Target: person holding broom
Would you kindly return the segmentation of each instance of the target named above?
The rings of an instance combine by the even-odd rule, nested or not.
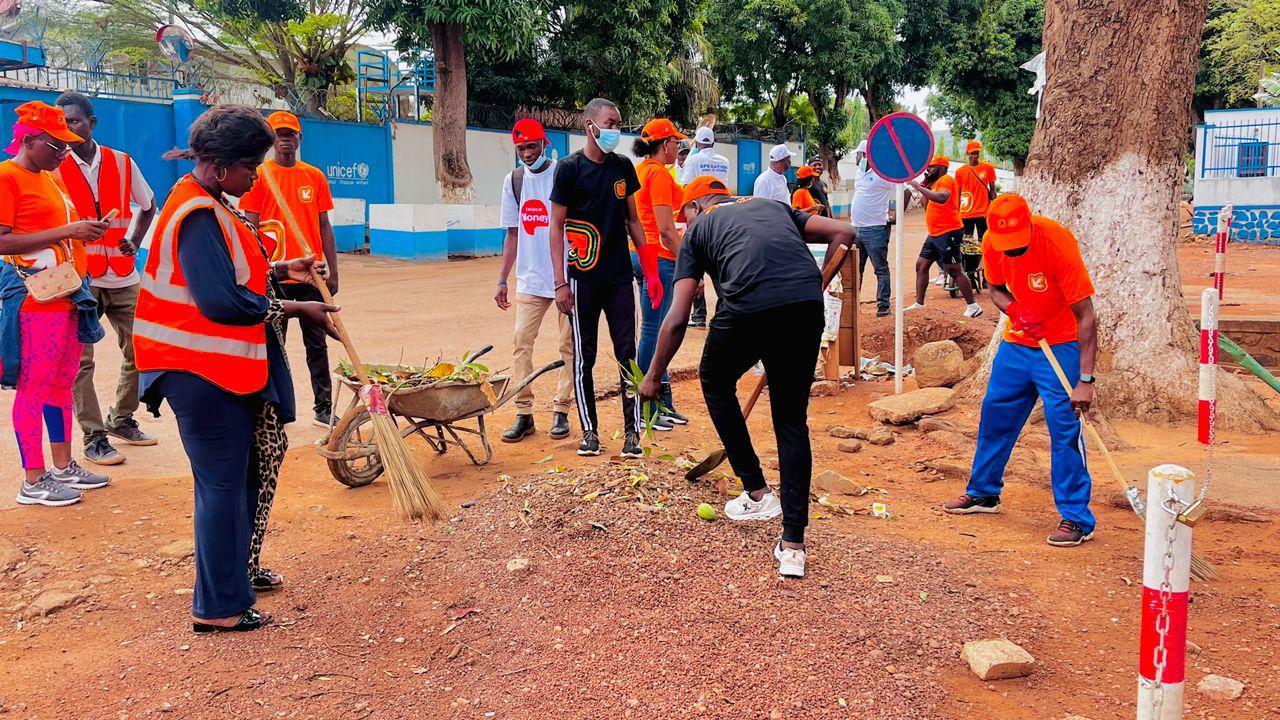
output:
[[[1091,298],[1095,290],[1071,231],[1047,218],[1031,214],[1026,201],[1015,193],[998,197],[989,205],[988,229],[983,242],[983,260],[993,303],[1008,316],[1008,326],[993,362],[987,392],[984,398],[971,477],[966,492],[942,507],[951,514],[999,513],[1004,470],[1015,443],[1038,398],[1042,400],[1051,440],[1051,482],[1061,523],[1047,538],[1051,546],[1078,546],[1093,538],[1095,519],[1089,508],[1091,481],[1086,462],[1080,415],[1088,411],[1094,400],[1094,366],[1097,347],[1095,313]],[[1068,396],[1045,353],[1053,353],[1074,389]],[[1047,349],[1041,350],[1040,340],[1047,342]]]
[[[655,356],[639,389],[641,400],[653,402],[661,395],[661,377],[683,341],[695,291],[704,274],[709,275],[721,300],[704,344],[699,373],[707,409],[736,475],[742,479],[745,492],[725,505],[726,516],[737,521],[768,520],[782,515],[782,537],[773,550],[782,576],[803,577],[805,558],[804,532],[807,525],[812,458],[807,421],[808,401],[824,325],[821,274],[806,243],[826,243],[828,258],[841,245],[850,246],[854,240],[853,227],[760,197],[732,198],[720,179],[702,175],[685,187],[678,219],[689,223],[677,260],[673,303],[659,334]],[[768,378],[770,403],[779,454],[781,499],[768,488],[736,394],[737,381],[758,361],[762,362]]]
[[[259,165],[276,137],[257,110],[237,105],[219,105],[202,114],[191,126],[188,150],[171,150],[165,158],[195,160],[195,168],[175,184],[157,219],[151,250],[143,272],[134,330],[135,356],[141,375],[142,400],[156,416],[162,400],[173,410],[194,477],[195,584],[191,625],[196,633],[254,630],[270,622],[270,614],[255,609],[255,587],[278,587],[283,580],[267,569],[250,578],[250,544],[265,528],[259,491],[274,487],[287,444],[283,426],[295,418],[293,385],[283,348],[282,323],[287,316],[318,324],[334,337],[337,333],[327,313],[339,310],[330,304],[281,300],[281,280],[311,281],[313,257],[272,263],[253,225],[231,206],[227,196],[241,197],[255,182]]]

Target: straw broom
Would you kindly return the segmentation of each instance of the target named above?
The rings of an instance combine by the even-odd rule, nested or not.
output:
[[[1141,517],[1145,517],[1145,503],[1141,499],[1141,495],[1135,486],[1129,484],[1120,471],[1103,440],[1091,423],[1082,415],[1080,419],[1085,431],[1102,452],[1103,457],[1134,510]],[[1218,570],[1211,562],[1192,552],[1190,571],[1192,579],[1203,582],[1218,578]],[[1038,339],[1038,345],[1050,363],[1069,397],[1072,392],[1072,387],[1056,357],[1046,340]]]
[[[356,373],[361,386],[360,394],[370,414],[378,449],[392,492],[394,508],[403,519],[414,520],[424,517],[434,520],[446,517],[448,508],[439,492],[434,488],[429,478],[412,456],[408,447],[388,409],[380,388],[371,381],[347,332],[340,314],[335,312],[330,315]],[[327,304],[335,304],[324,279],[313,265],[312,280]]]

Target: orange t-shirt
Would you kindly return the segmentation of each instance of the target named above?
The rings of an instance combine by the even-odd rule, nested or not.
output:
[[[795,209],[804,210],[818,204],[808,189],[802,187],[796,189],[792,195],[791,205]]]
[[[988,240],[983,241],[983,260],[987,279],[993,285],[1004,285],[1020,305],[1026,308],[1044,323],[1047,342],[1052,345],[1077,340],[1077,322],[1071,306],[1093,295],[1094,288],[1081,256],[1076,238],[1068,229],[1056,222],[1041,216],[1032,216],[1032,238],[1026,253],[1017,257],[1011,257],[993,248]],[[1036,348],[1039,343],[1007,328],[1003,338],[1009,342]]]
[[[989,191],[987,186],[996,180],[995,166],[987,162],[979,162],[977,166],[964,165],[955,172],[955,180],[960,192],[959,210],[963,219],[982,217],[986,216],[990,203]]]
[[[959,195],[955,179],[948,175],[942,175],[929,189],[936,191],[949,191],[950,195],[947,201],[941,204],[930,201],[926,205],[925,218],[926,227],[930,236],[940,236],[963,227],[959,209]]]
[[[675,261],[675,254],[662,243],[654,209],[658,206],[665,206],[676,210],[682,195],[681,187],[671,175],[664,164],[652,158],[647,158],[635,169],[641,186],[635,197],[638,216],[645,234],[646,242],[659,244],[658,257]]]
[[[34,233],[64,226],[79,219],[62,181],[52,172],[32,172],[11,160],[0,163],[0,225],[10,227],[12,232],[20,234]],[[47,268],[68,260],[66,244],[58,244],[43,250],[18,256],[5,256],[6,261],[19,266]],[[22,306],[21,311],[68,312],[74,307],[67,297],[41,304],[28,295]],[[79,275],[83,277],[87,271],[87,257],[82,240],[69,240],[71,258]]]
[[[334,205],[327,177],[319,169],[301,161],[290,167],[285,167],[272,160],[266,160],[258,169],[258,178],[249,191],[240,198],[239,207],[242,211],[257,213],[261,220],[275,219],[283,225],[286,236],[286,259],[293,259],[295,253],[310,254],[323,259],[324,251],[320,228],[320,214],[332,210]],[[273,178],[305,238],[292,238],[293,230],[264,176],[268,172]]]

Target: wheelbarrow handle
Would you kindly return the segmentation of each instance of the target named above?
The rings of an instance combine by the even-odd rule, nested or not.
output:
[[[536,379],[542,375],[553,370],[563,367],[565,363],[563,359],[557,359],[538,370],[521,380],[513,387],[509,388],[505,394],[496,402],[492,409],[496,409],[504,405],[518,394]]]
[[[475,360],[484,355],[493,349],[493,345],[487,345],[476,351],[467,353],[464,357],[461,364],[464,365]]]

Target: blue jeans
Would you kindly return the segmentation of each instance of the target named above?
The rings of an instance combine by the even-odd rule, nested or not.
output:
[[[855,228],[857,246],[859,251],[858,272],[860,284],[869,258],[877,278],[877,287],[876,298],[878,311],[887,311],[890,306],[890,272],[888,260],[889,225],[878,225]]]
[[[1091,478],[1087,468],[1081,421],[1070,408],[1069,397],[1041,350],[1005,341],[1001,343],[993,363],[987,392],[983,402],[971,477],[966,493],[972,496],[999,496],[1003,487],[1003,472],[1015,443],[1032,410],[1038,397],[1042,399],[1051,440],[1051,483],[1057,510],[1064,519],[1077,523],[1086,534],[1094,531],[1095,519],[1088,506],[1091,493]],[[1075,341],[1050,346],[1073,387],[1079,378],[1080,350]]]
[[[674,293],[674,280],[675,262],[664,258],[658,258],[658,275],[663,287],[663,298],[659,307],[654,309],[648,297],[644,276],[637,253],[631,252],[633,273],[640,291],[641,324],[639,344],[637,350],[637,361],[642,371],[647,371],[655,353],[657,340],[661,326],[670,308]],[[664,404],[673,409],[669,395],[669,389],[664,388]],[[665,384],[670,384],[669,375],[664,373],[661,381]]]

